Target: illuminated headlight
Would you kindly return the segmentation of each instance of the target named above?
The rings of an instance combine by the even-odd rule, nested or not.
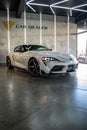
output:
[[[42,57],[41,60],[44,61],[55,61],[57,59],[50,57]]]
[[[40,59],[44,62],[45,61],[56,61],[63,62],[55,58],[51,57],[43,57]]]

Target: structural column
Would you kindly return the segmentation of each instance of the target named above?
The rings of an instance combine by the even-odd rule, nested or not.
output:
[[[42,13],[40,11],[40,45],[42,45]]]
[[[10,30],[9,17],[9,7],[7,7],[7,31],[8,43],[8,54],[10,51]]]
[[[24,9],[24,44],[26,44],[26,26],[27,28],[26,21],[26,9]]]

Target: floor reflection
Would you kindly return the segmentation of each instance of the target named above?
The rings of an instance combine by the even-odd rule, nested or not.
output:
[[[0,129],[3,130],[33,130],[79,130],[87,130],[87,100],[86,102],[87,96],[87,66],[84,64],[80,64],[78,70],[74,72],[67,74],[55,75],[36,77],[31,77],[27,72],[18,70],[18,69],[13,70],[9,70],[8,71],[6,67],[0,67]]]

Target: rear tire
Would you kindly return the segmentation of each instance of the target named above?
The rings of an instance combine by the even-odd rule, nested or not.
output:
[[[15,68],[11,65],[11,61],[9,56],[6,57],[6,62],[8,69],[12,69]]]

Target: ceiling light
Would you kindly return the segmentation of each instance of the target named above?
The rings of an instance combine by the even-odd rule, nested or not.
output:
[[[70,16],[72,16],[72,10],[70,8]]]
[[[71,9],[69,7],[57,6],[51,6],[55,8],[66,9]]]
[[[28,4],[27,6],[34,12],[35,12],[37,11]]]
[[[63,0],[59,2],[56,2],[56,3],[49,5],[52,6],[57,5],[68,1],[70,0]]]
[[[55,15],[55,13],[52,7],[50,5],[50,8],[53,14]]]
[[[35,0],[31,0],[26,2],[27,5]]]
[[[72,7],[72,9],[81,8],[79,7],[87,6],[87,4],[83,4],[81,5],[77,5],[79,6]]]
[[[87,13],[87,10],[77,9],[67,7],[59,6],[52,6],[52,7],[61,9],[65,9],[78,11]]]
[[[46,4],[34,3],[29,3],[29,5],[41,6],[48,7],[50,6]]]
[[[72,7],[72,10],[83,12],[87,13],[87,10],[77,9],[73,9]]]

